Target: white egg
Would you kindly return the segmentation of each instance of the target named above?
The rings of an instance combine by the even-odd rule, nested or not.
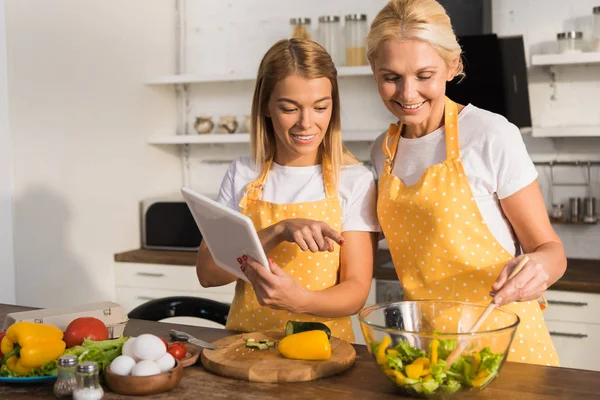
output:
[[[126,376],[130,374],[133,368],[136,364],[136,361],[131,357],[126,355],[122,355],[117,357],[111,362],[110,366],[110,370],[114,373],[118,375]]]
[[[147,360],[142,360],[135,365],[131,371],[131,375],[136,376],[147,376],[159,374],[161,373],[161,369],[159,365],[155,361]]]
[[[133,350],[133,345],[135,341],[136,337],[131,337],[123,344],[122,349],[122,355],[125,355],[130,357],[133,358],[136,363],[141,360],[134,355]]]
[[[160,358],[166,353],[167,349],[163,341],[158,337],[154,335],[150,334],[143,334],[138,336],[133,344],[133,355],[141,360],[149,360],[154,361]]]
[[[161,372],[165,372],[171,370],[175,365],[175,360],[173,356],[169,353],[165,353],[162,357],[155,361],[160,366]]]

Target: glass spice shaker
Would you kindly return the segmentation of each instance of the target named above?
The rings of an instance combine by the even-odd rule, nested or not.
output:
[[[73,400],[99,400],[103,398],[104,392],[99,382],[99,373],[98,364],[95,362],[83,362],[78,365],[76,369],[76,376],[77,386],[73,393]]]
[[[54,393],[57,398],[71,398],[76,387],[76,383],[75,372],[78,361],[77,356],[73,355],[66,355],[60,357],[58,361],[58,370],[57,374],[58,376],[53,388]]]

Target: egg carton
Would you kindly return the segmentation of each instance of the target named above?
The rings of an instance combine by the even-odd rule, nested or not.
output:
[[[113,302],[105,301],[66,307],[58,307],[27,311],[11,313],[6,316],[4,323],[3,330],[8,329],[13,323],[24,321],[54,325],[63,331],[65,331],[67,327],[74,319],[82,317],[94,317],[102,321],[107,327],[109,338],[114,339],[120,337],[123,333],[128,321],[127,315],[122,307],[118,304]]]

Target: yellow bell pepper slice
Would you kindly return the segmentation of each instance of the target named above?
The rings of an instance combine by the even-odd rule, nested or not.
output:
[[[480,387],[487,379],[490,373],[486,370],[481,370],[483,371],[479,371],[476,377],[471,383],[473,387]]]
[[[385,336],[381,342],[377,350],[376,355],[376,359],[379,365],[386,365],[387,360],[386,357],[386,351],[391,343],[391,340],[389,336]]]
[[[436,339],[434,339],[431,344],[431,362],[432,364],[436,364],[438,361],[438,355],[439,341]]]
[[[406,383],[406,378],[402,373],[398,371],[394,371],[395,378],[397,386],[398,385],[405,385]]]
[[[63,333],[57,326],[22,321],[24,322],[18,322],[10,326],[0,344],[0,351],[5,354],[6,366],[16,375],[26,375],[30,373],[32,369],[41,367],[44,363],[55,360],[62,355],[65,349],[66,345],[63,339]]]
[[[389,368],[385,368],[383,371],[386,375],[393,379],[397,385],[405,385],[406,383],[406,376],[399,371],[394,370]]]
[[[476,374],[479,370],[479,369],[481,362],[481,357],[480,353],[474,353],[472,362],[473,370]]]
[[[285,358],[307,360],[328,360],[331,356],[331,346],[326,333],[320,330],[312,330],[298,333],[286,336],[279,343],[278,350]]]
[[[431,363],[429,359],[425,357],[419,357],[411,364],[406,366],[405,370],[407,377],[413,379],[417,379],[430,373],[430,367],[429,369]]]
[[[412,365],[413,364],[419,364],[423,366],[424,368],[428,368],[430,366],[431,362],[429,358],[424,357],[420,357],[413,361]]]

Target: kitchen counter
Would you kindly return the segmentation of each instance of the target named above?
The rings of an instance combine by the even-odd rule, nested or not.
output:
[[[568,264],[567,270],[563,277],[551,287],[554,290],[580,292],[600,294],[600,260],[580,259],[575,259],[571,258],[567,260]],[[197,252],[193,251],[177,251],[139,249],[131,251],[115,254],[114,261],[121,262],[125,262],[187,266],[195,266]],[[380,280],[398,280],[395,271],[391,266],[391,256],[388,250],[382,249],[378,249],[376,256],[374,274],[374,278]]]
[[[279,384],[254,383],[219,377],[209,373],[199,364],[186,368],[184,377],[178,386],[171,392],[150,396],[154,399],[223,399],[242,398],[248,400],[279,399],[283,398],[296,399],[338,399],[357,398],[362,400],[377,399],[402,399],[395,387],[377,368],[365,346],[356,345],[357,358],[354,366],[340,375],[311,382]],[[523,400],[575,399],[579,400],[600,398],[600,372],[551,367],[546,367],[515,363],[506,363],[499,377],[480,394],[474,393],[460,397],[466,399],[476,398],[497,399],[517,398]],[[135,336],[144,333],[152,333],[162,337],[168,337],[168,331],[173,327],[184,330],[204,340],[213,341],[234,333],[224,330],[137,320],[129,320],[124,335]],[[42,398],[54,398],[51,384],[8,385],[0,383],[0,398],[15,400],[30,400]],[[29,310],[29,308],[0,304],[0,325],[8,312]],[[103,399],[131,399],[132,397],[118,395],[107,390]]]

